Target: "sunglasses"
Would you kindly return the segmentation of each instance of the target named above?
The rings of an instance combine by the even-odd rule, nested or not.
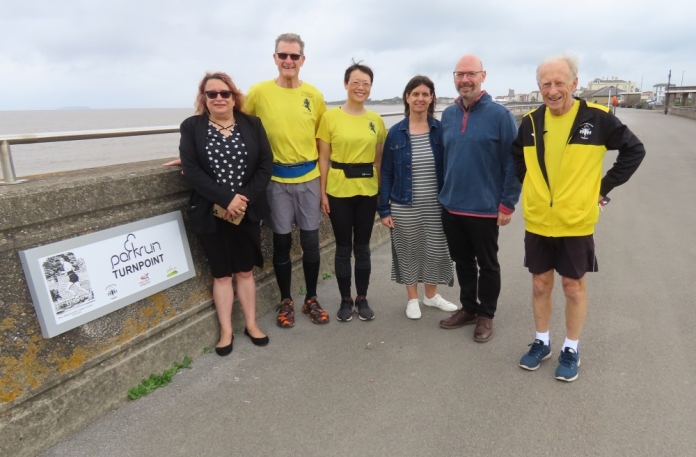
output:
[[[222,98],[224,99],[228,99],[231,97],[232,93],[231,91],[227,90],[218,91],[214,91],[210,90],[211,91],[205,91],[207,98],[212,99],[210,100],[216,99],[218,95]]]
[[[292,61],[297,61],[303,56],[299,54],[281,53],[276,53],[277,57],[281,60],[286,60],[288,56],[290,57]]]

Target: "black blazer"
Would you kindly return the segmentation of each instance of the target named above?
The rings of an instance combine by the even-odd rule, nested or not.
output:
[[[191,116],[180,125],[181,140],[179,148],[184,177],[193,189],[187,209],[191,229],[197,233],[215,233],[216,225],[213,210],[214,203],[227,208],[236,194],[221,186],[216,181],[216,176],[209,163],[205,149],[205,143],[208,126],[208,114]],[[270,209],[266,196],[266,189],[271,179],[273,157],[266,133],[259,118],[235,111],[236,125],[245,144],[248,154],[247,172],[237,193],[249,198],[245,218],[252,222],[257,222],[269,215]]]

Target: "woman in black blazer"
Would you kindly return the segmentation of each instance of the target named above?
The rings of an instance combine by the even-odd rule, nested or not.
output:
[[[234,297],[232,275],[236,277],[237,291],[246,322],[245,334],[258,346],[268,345],[268,338],[259,328],[256,321],[256,288],[252,270],[254,266],[263,266],[263,258],[260,246],[260,220],[269,215],[269,206],[266,197],[266,189],[271,177],[273,156],[265,131],[259,118],[242,113],[243,96],[226,73],[207,73],[199,85],[195,106],[197,114],[185,120],[181,125],[180,156],[184,177],[193,189],[187,209],[190,227],[197,235],[208,258],[214,279],[213,296],[221,329],[220,339],[214,350],[222,357],[232,352],[234,336],[232,332],[232,308]]]

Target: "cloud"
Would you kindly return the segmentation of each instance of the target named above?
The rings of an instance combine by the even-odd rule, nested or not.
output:
[[[185,107],[192,105],[196,84],[206,70],[227,70],[244,91],[256,82],[274,77],[276,72],[272,57],[275,36],[289,31],[301,34],[306,43],[307,60],[301,77],[319,88],[328,100],[345,98],[342,74],[353,58],[372,66],[376,76],[372,98],[399,96],[404,85],[415,73],[426,74],[435,81],[440,95],[455,95],[451,72],[459,55],[474,52],[481,56],[488,74],[484,88],[494,95],[505,94],[511,88],[523,93],[536,89],[534,69],[541,58],[564,50],[580,56],[580,85],[596,77],[613,76],[643,83],[644,89],[665,81],[670,68],[677,84],[684,70],[684,83],[696,84],[696,32],[692,22],[696,12],[696,4],[680,3],[678,15],[658,11],[653,1],[637,0],[628,4],[614,0],[590,0],[580,3],[551,0],[464,2],[433,0],[427,2],[308,0],[300,4],[273,0],[214,2],[123,0],[118,2],[67,0],[59,2],[9,2],[0,18],[0,109],[51,109],[63,106],[88,106],[96,108]]]

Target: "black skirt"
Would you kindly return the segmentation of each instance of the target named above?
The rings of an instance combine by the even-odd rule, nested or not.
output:
[[[207,256],[213,277],[220,278],[230,276],[235,273],[251,271],[254,266],[262,267],[264,261],[261,249],[260,234],[260,222],[249,222],[245,217],[238,226],[216,217],[216,232],[208,234],[197,234]]]

